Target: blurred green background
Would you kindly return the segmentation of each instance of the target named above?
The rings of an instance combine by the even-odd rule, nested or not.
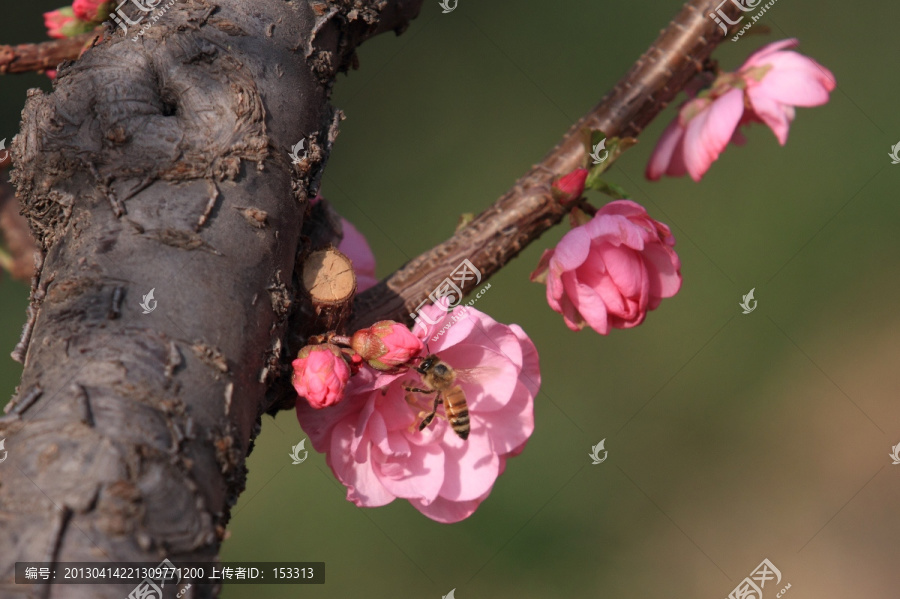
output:
[[[542,251],[562,237],[564,226],[551,231],[491,280],[492,287],[476,306],[500,321],[523,325],[542,355],[543,386],[536,402],[536,430],[524,453],[511,461],[490,496],[470,519],[452,526],[433,523],[401,500],[379,509],[357,509],[318,454],[293,467],[287,453],[305,436],[290,411],[265,420],[249,464],[249,479],[223,547],[222,560],[326,561],[324,586],[236,586],[225,589],[223,598],[438,598],[455,588],[455,598],[724,597],[766,557],[784,576],[778,588],[766,585],[766,599],[790,583],[786,598],[897,597],[900,472],[887,455],[899,441],[900,323],[895,306],[900,293],[900,211],[896,191],[900,169],[886,155],[900,138],[897,23],[900,5],[885,0],[824,4],[807,0],[781,0],[761,20],[772,32],[725,42],[715,54],[725,68],[734,68],[765,42],[798,36],[803,51],[833,71],[839,84],[826,107],[799,110],[785,148],[762,125],[748,129],[749,144],[728,149],[699,185],[686,178],[649,183],[642,173],[654,143],[675,112],[670,106],[609,174],[676,234],[684,287],[634,330],[571,333],[546,305],[543,288],[527,280]],[[338,80],[333,103],[348,114],[323,181],[322,193],[368,237],[382,276],[451,234],[461,212],[478,212],[495,200],[615,83],[680,8],[679,1],[460,2],[454,12],[442,15],[437,0],[430,0],[403,36],[386,35],[368,42],[359,52],[362,69]],[[57,3],[37,0],[4,6],[0,43],[45,40],[40,14]],[[45,77],[0,77],[0,138],[14,136],[27,88],[50,87]],[[0,281],[0,347],[12,350],[24,320],[26,285]],[[6,357],[0,360],[0,397],[12,395],[21,369]],[[592,466],[587,453],[605,438],[608,461]],[[754,287],[757,310],[744,316],[738,304]]]

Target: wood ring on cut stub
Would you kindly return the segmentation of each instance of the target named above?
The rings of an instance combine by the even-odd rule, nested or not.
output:
[[[349,316],[357,286],[356,278],[350,259],[335,248],[312,252],[304,262],[302,281],[304,288],[310,297],[322,331],[336,331],[340,333]]]

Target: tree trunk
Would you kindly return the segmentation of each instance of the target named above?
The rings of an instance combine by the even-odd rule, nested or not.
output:
[[[33,284],[29,323],[15,354],[25,362],[22,382],[0,426],[9,457],[0,467],[0,597],[123,598],[134,585],[74,585],[30,588],[12,584],[16,561],[199,561],[216,557],[232,507],[245,486],[245,461],[268,405],[266,389],[283,374],[288,357],[282,347],[288,320],[297,309],[295,266],[310,244],[300,230],[336,133],[341,114],[327,103],[335,74],[354,62],[354,47],[371,34],[402,29],[418,12],[422,0],[177,0],[134,42],[136,26],[123,37],[118,31],[61,69],[53,94],[31,91],[13,147],[15,185],[44,258]],[[307,156],[295,165],[287,152],[303,138]],[[248,222],[247,208],[266,212],[265,222]],[[214,597],[218,590],[194,588],[185,596]]]

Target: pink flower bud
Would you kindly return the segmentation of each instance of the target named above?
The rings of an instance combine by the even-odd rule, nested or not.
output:
[[[299,395],[307,400],[312,407],[318,409],[330,406],[340,401],[343,396],[343,391],[350,377],[350,369],[338,347],[332,344],[323,344],[303,347],[292,364],[294,372],[292,379],[293,385]]]
[[[78,18],[70,5],[56,10],[44,13],[44,21],[50,37],[57,38],[64,38],[73,37],[91,31],[97,27],[98,23],[85,21]]]
[[[109,0],[74,0],[72,7],[74,14],[77,18],[83,21],[94,22],[101,22],[107,18],[109,14]]]
[[[72,36],[69,32],[73,26],[77,26],[78,21],[75,17],[70,6],[44,13],[44,22],[49,36],[55,38],[60,39]]]
[[[555,181],[552,186],[552,192],[554,197],[562,204],[567,204],[580,198],[584,191],[585,182],[589,172],[586,168],[578,168],[570,173],[561,177]]]
[[[373,368],[377,370],[386,371],[406,363],[421,352],[423,348],[422,342],[406,327],[394,321],[386,320],[377,323],[368,328],[357,331],[351,338],[351,347]]]

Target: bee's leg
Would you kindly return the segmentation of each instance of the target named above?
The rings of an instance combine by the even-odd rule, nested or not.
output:
[[[434,390],[422,389],[414,386],[416,381],[405,380],[400,383],[407,392],[405,399],[409,405],[418,405],[418,399],[414,394],[418,393],[423,394],[427,394],[434,393]]]
[[[433,389],[421,389],[421,388],[406,386],[404,383],[404,389],[409,392],[425,394],[430,394],[436,391]]]
[[[438,406],[442,403],[442,398],[440,393],[437,393],[434,401],[433,408],[431,412],[427,414],[418,427],[420,431],[427,427],[432,421],[436,415],[436,411]]]

